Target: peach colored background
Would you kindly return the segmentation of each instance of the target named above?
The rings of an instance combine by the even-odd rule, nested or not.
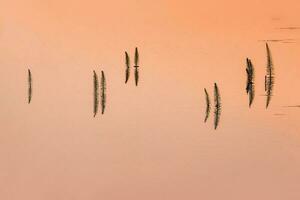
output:
[[[300,104],[300,96],[298,91],[300,71],[299,46],[298,39],[300,30],[287,30],[278,28],[300,25],[299,16],[300,2],[295,0],[277,1],[267,0],[263,1],[220,0],[200,1],[193,0],[177,1],[166,0],[156,1],[131,0],[123,1],[95,1],[37,0],[11,1],[5,0],[0,3],[0,69],[0,200],[99,200],[139,200],[225,199],[232,200],[249,199],[296,200],[300,199],[300,164],[299,109],[283,107]],[[274,60],[276,81],[273,98],[269,110],[264,110],[265,102],[263,80],[266,64],[264,40],[294,38],[296,43],[270,42]],[[93,118],[92,107],[93,100],[92,70],[104,70],[107,78],[108,105],[105,115]],[[221,91],[223,108],[219,129],[214,132],[212,115],[207,125],[203,123],[205,108],[203,87],[207,88],[212,94],[214,81],[218,83]],[[136,45],[140,49],[141,79],[139,87],[135,88],[132,76],[128,85],[124,85],[124,51],[128,50],[132,59]],[[256,98],[250,111],[247,106],[248,100],[245,91],[245,57],[251,57],[256,70]],[[27,68],[31,69],[33,76],[33,93],[32,104],[27,105]]]

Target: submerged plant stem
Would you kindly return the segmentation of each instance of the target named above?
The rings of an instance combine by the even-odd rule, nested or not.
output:
[[[135,85],[138,86],[139,76],[139,72],[138,67],[140,66],[134,66],[135,68]]]

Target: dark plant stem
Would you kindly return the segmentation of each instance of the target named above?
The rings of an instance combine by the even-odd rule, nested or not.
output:
[[[246,91],[249,97],[249,106],[250,108],[252,104],[254,99],[255,94],[254,85],[254,68],[252,63],[250,59],[247,58],[246,63],[247,61],[247,66],[246,70],[247,74],[247,82]]]
[[[221,102],[220,93],[217,85],[215,82],[214,87],[214,101],[215,105],[214,118],[214,129],[218,129],[217,128],[219,124],[221,112]]]
[[[138,70],[139,66],[139,55],[138,48],[135,48],[135,53],[134,62],[135,66],[134,64],[135,72],[135,85],[138,86],[139,76],[139,68]]]
[[[97,115],[99,102],[99,85],[97,73],[94,70],[93,72],[93,77],[94,93],[94,107],[93,105],[94,113],[94,118]]]
[[[28,104],[32,103],[31,102],[32,96],[32,75],[30,69],[28,69]]]
[[[274,71],[272,58],[270,49],[268,43],[266,43],[267,59],[267,70],[265,78],[266,95],[267,97],[266,103],[266,107],[267,109],[269,105],[273,94],[274,80]]]
[[[125,62],[126,66],[125,79],[125,83],[127,83],[129,79],[130,73],[130,60],[127,52],[125,52]]]
[[[104,114],[105,109],[106,105],[106,81],[104,71],[101,71],[101,108],[102,112],[100,113]]]
[[[209,95],[206,89],[204,88],[205,93],[206,105],[206,113],[204,122],[206,122],[208,120],[211,108]]]

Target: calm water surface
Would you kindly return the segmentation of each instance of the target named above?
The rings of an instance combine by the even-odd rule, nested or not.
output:
[[[0,199],[13,200],[47,200],[53,199],[62,200],[103,199],[107,200],[126,199],[158,200],[207,199],[249,199],[296,200],[300,198],[299,186],[300,174],[300,108],[287,106],[300,105],[299,87],[300,83],[299,28],[287,28],[299,25],[299,1],[272,2],[268,0],[264,2],[216,1],[160,1],[154,2],[129,0],[125,2],[117,1],[108,2],[88,1],[30,1],[5,2],[0,9],[0,94]],[[105,72],[107,84],[107,104],[105,114],[93,118],[93,70]],[[222,105],[220,124],[216,131],[213,127],[213,109],[208,122],[204,123],[206,105],[204,91],[206,87],[213,101],[213,85],[216,81],[219,87]],[[274,92],[269,108],[265,109],[266,99],[264,88],[264,79],[267,64],[265,40],[269,40],[269,45],[273,56],[275,79]],[[128,51],[132,64],[135,46],[140,50],[140,80],[138,88],[134,84],[133,67],[129,81],[125,86],[125,69],[124,52]],[[250,110],[246,90],[246,57],[252,60],[255,70],[255,84],[256,96]],[[27,68],[32,69],[33,91],[31,105],[27,104]]]

